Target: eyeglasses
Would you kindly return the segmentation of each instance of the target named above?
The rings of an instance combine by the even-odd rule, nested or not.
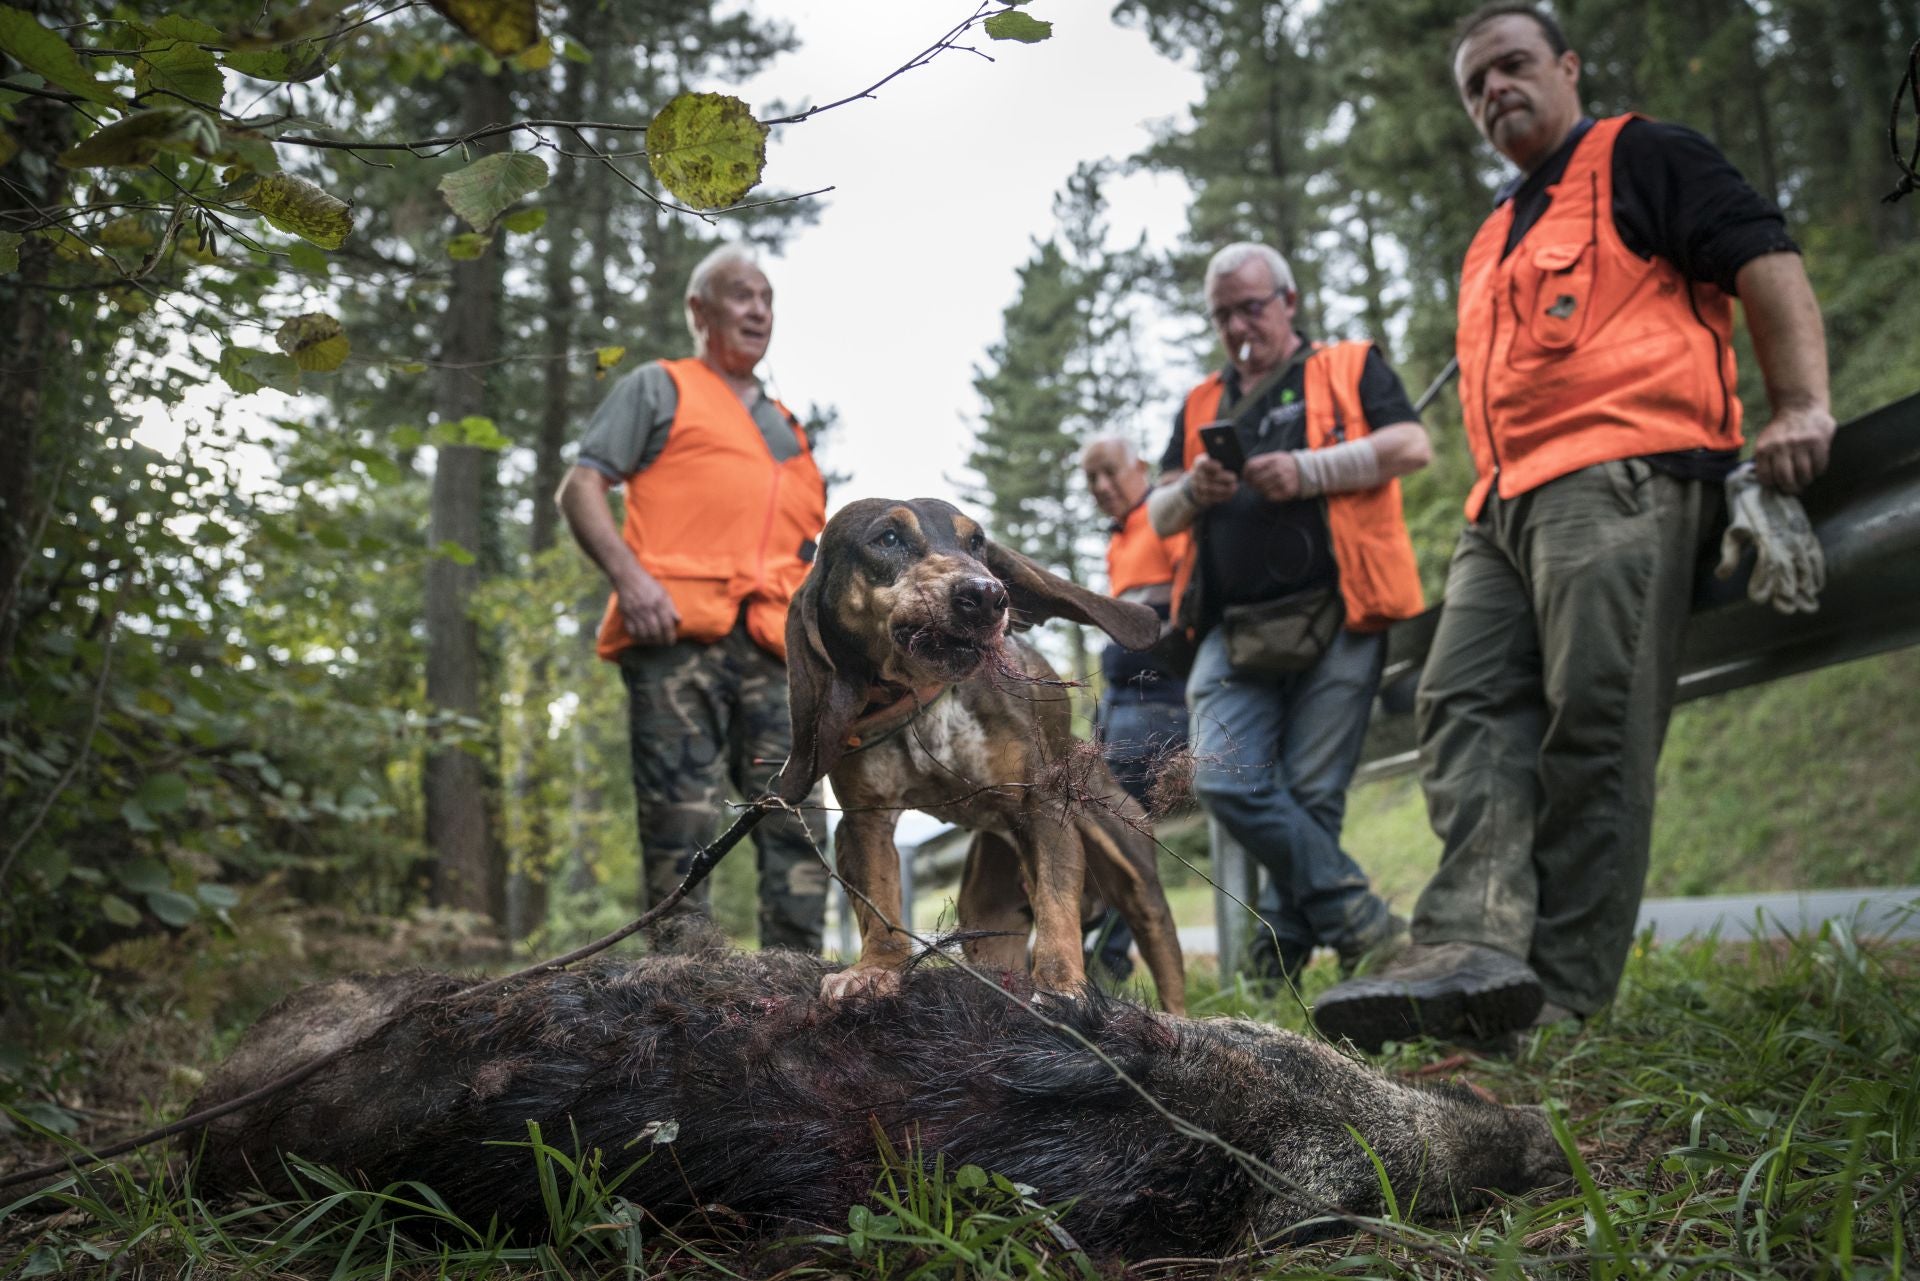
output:
[[[1282,287],[1263,297],[1245,300],[1213,309],[1209,315],[1216,328],[1224,328],[1234,316],[1249,321],[1257,320],[1271,302],[1285,294],[1287,290]]]

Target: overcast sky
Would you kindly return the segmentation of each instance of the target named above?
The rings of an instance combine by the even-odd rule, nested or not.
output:
[[[799,233],[769,267],[776,293],[776,328],[764,372],[779,396],[801,411],[812,402],[838,406],[843,422],[822,461],[851,477],[832,494],[834,506],[855,498],[936,496],[955,500],[979,404],[970,382],[1017,291],[1017,270],[1053,229],[1052,200],[1081,160],[1128,157],[1150,141],[1154,124],[1183,119],[1202,91],[1196,73],[1156,53],[1141,33],[1112,23],[1111,0],[1035,0],[1027,12],[1054,23],[1054,38],[1034,45],[973,39],[993,62],[955,49],[889,83],[876,96],[773,131],[765,181],[780,190],[803,191],[830,185],[817,225]],[[864,88],[907,60],[972,11],[964,0],[855,5],[841,0],[769,0],[753,10],[792,23],[803,45],[735,92],[763,114],[769,101],[824,103]],[[1179,178],[1142,174],[1114,181],[1107,190],[1116,241],[1129,241],[1144,228],[1157,246],[1171,245],[1184,227],[1188,190]]]

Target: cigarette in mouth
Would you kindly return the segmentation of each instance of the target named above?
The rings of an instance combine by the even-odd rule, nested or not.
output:
[[[1250,341],[1243,341],[1238,353],[1238,360],[1242,363],[1246,362],[1250,357],[1251,351],[1251,345]]]

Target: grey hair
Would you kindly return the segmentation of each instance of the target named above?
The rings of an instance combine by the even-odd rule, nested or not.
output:
[[[1215,253],[1207,264],[1203,285],[1203,297],[1210,296],[1212,285],[1218,277],[1237,271],[1252,259],[1259,259],[1268,266],[1275,286],[1290,294],[1296,292],[1294,276],[1285,258],[1269,245],[1256,242],[1237,242],[1226,246]]]
[[[1111,434],[1096,437],[1086,442],[1078,452],[1078,461],[1081,466],[1085,465],[1088,455],[1101,446],[1116,445],[1121,449],[1123,463],[1128,465],[1141,460],[1137,447],[1131,439],[1121,435]]]
[[[695,296],[706,300],[711,276],[721,267],[731,263],[739,263],[762,271],[758,257],[749,246],[735,243],[725,243],[712,250],[696,265],[688,279],[684,312],[689,333],[698,343],[700,336],[691,302]]]

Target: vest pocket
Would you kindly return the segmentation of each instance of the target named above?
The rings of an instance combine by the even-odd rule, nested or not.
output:
[[[1597,248],[1590,242],[1545,244],[1533,250],[1524,268],[1515,272],[1514,285],[1515,301],[1525,334],[1533,347],[1560,353],[1574,347],[1584,331],[1592,309]]]

